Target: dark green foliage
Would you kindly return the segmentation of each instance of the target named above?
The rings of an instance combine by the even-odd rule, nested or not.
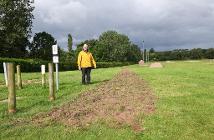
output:
[[[48,61],[39,60],[37,59],[38,60],[29,59],[25,59],[9,58],[0,58],[0,72],[3,72],[3,62],[12,62],[16,64],[17,65],[21,65],[21,71],[24,72],[37,72],[41,71],[41,65],[46,65],[46,69],[47,67]]]
[[[207,49],[205,53],[206,58],[210,59],[214,59],[214,48],[209,48],[211,49]]]
[[[104,32],[99,38],[98,46],[99,58],[100,61],[126,61],[127,57],[126,59],[125,55],[127,52],[127,50],[131,43],[130,42],[128,37],[124,35],[118,34],[117,32],[113,31],[106,31],[108,32]]]
[[[127,49],[127,53],[126,56],[128,61],[134,62],[138,62],[142,57],[141,51],[139,47],[137,45],[133,44],[131,44],[131,46]]]
[[[193,49],[190,51],[190,55],[191,57],[189,58],[194,59],[202,59],[203,57],[203,53],[202,49],[198,48],[197,49]]]
[[[68,52],[72,52],[73,40],[71,34],[68,34]]]
[[[194,59],[192,60],[203,59],[214,59],[214,50],[213,48],[207,49],[195,48],[190,50],[186,49],[179,49],[171,51],[167,51],[159,52],[150,53],[150,60],[156,61],[156,60],[160,61],[173,60],[187,60]]]
[[[155,52],[154,48],[152,48],[148,51],[151,53],[155,53]]]
[[[36,33],[30,46],[29,45],[29,49],[30,53],[29,51],[30,58],[37,59],[48,60],[48,61],[52,60],[52,45],[56,44],[56,42],[54,38],[49,34],[45,32],[39,32],[41,33]]]
[[[72,47],[73,45],[73,39],[71,35],[72,34],[68,34],[68,52],[66,52],[67,54],[66,53],[67,56],[65,60],[66,62],[70,62],[70,61],[74,62],[75,58],[75,53]]]
[[[32,21],[33,17],[32,12],[34,8],[31,6],[31,2],[28,1],[30,0],[1,0],[0,3],[0,45],[1,43],[0,52],[0,56],[3,57],[18,58],[22,57],[26,57],[27,52],[26,48],[29,44],[28,37],[29,39],[29,34],[31,33]]]
[[[126,35],[120,34],[114,31],[106,31],[108,32],[104,32],[99,38],[99,40],[97,46],[98,53],[97,55],[98,61],[116,61],[121,62],[128,61],[138,61],[140,58],[133,60],[135,58],[131,56],[134,54],[132,52],[134,47],[137,47],[132,45],[129,39]],[[131,57],[131,60],[130,59]]]
[[[68,52],[59,47],[59,62],[70,62],[66,59],[68,58]]]
[[[114,61],[119,62],[137,62],[142,58],[140,49],[139,49],[137,45],[131,44],[130,40],[129,40],[128,36],[121,34],[120,34],[115,31],[109,31],[102,33],[98,40],[87,40],[81,43],[77,46],[76,55],[77,57],[77,55],[82,49],[83,44],[87,43],[90,47],[90,53],[91,51],[96,61],[105,62],[110,62]]]

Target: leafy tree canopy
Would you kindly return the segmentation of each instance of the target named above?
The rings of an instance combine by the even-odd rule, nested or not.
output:
[[[83,44],[87,43],[90,47],[90,50],[93,54],[96,60],[105,62],[112,61],[124,62],[125,61],[137,61],[141,59],[141,52],[137,45],[132,44],[129,39],[128,36],[121,34],[120,34],[115,31],[108,31],[101,34],[98,40],[87,40],[79,44],[76,51],[78,53],[82,48]]]
[[[29,44],[28,38],[30,37],[33,16],[32,12],[34,8],[31,6],[31,2],[28,0],[1,0],[0,3],[0,45],[1,43],[0,51],[0,55],[3,57],[25,57],[27,52],[26,48]]]
[[[41,33],[36,33],[30,46],[29,49],[30,52],[29,53],[31,58],[37,59],[48,60],[52,60],[52,45],[56,44],[56,42],[54,38],[55,37],[51,37],[53,36],[45,32],[39,32]]]

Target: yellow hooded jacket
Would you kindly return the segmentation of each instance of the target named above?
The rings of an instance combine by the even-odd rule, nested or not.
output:
[[[81,51],[78,56],[78,62],[77,62],[79,67],[84,68],[92,67],[96,68],[96,63],[91,53],[89,52]]]

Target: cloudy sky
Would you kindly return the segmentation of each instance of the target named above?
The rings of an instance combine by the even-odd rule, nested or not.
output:
[[[71,33],[74,39],[74,44],[76,44],[87,39],[98,38],[101,33],[108,30],[115,30],[121,33],[128,35],[133,43],[138,44],[141,48],[142,44],[142,40],[145,40],[145,48],[155,48],[155,50],[168,50],[182,48],[195,48],[199,47],[204,48],[214,48],[214,0],[34,0],[34,4],[35,8],[34,13],[35,17],[33,27],[33,33],[38,32],[45,31],[53,35],[61,46],[65,48],[67,47],[67,37],[68,33]]]

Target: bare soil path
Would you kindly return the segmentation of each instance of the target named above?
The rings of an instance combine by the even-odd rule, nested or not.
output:
[[[54,121],[58,121],[66,125],[77,127],[82,127],[87,126],[100,120],[107,122],[107,124],[127,125],[131,127],[135,131],[142,131],[143,129],[142,124],[142,120],[139,120],[138,117],[143,114],[146,115],[151,114],[155,109],[154,105],[156,97],[152,93],[151,89],[148,86],[139,76],[132,72],[126,69],[124,69],[110,81],[105,82],[100,85],[95,89],[82,94],[79,98],[72,102],[59,108],[53,109],[46,117]]]

